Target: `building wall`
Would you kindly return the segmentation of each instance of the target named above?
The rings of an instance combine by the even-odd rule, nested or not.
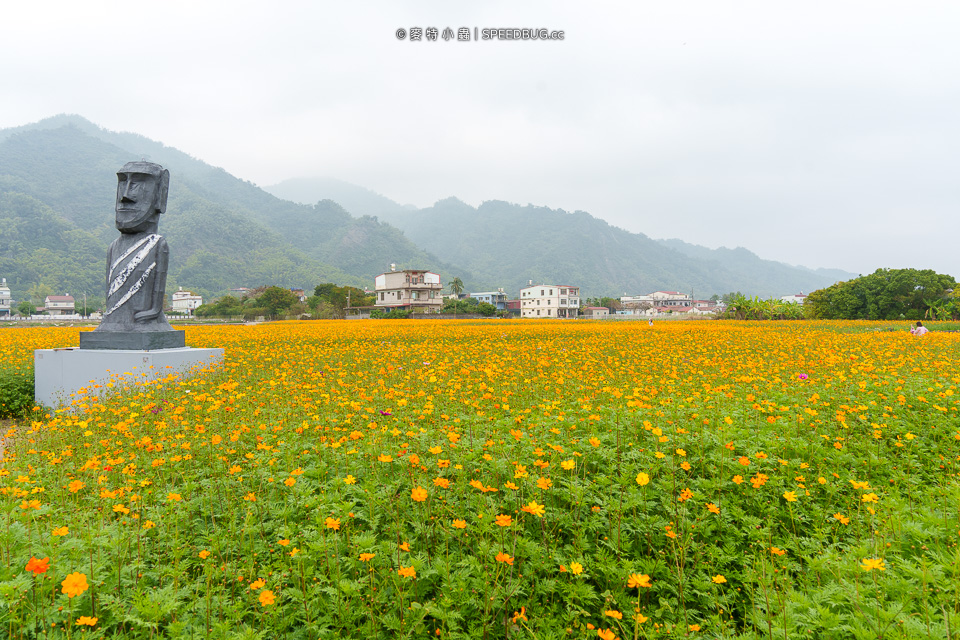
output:
[[[533,285],[521,289],[521,317],[539,318],[576,317],[580,306],[579,288],[575,287],[555,285]]]

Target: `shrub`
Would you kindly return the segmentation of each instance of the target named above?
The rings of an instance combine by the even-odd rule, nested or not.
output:
[[[10,418],[21,417],[27,414],[34,406],[34,379],[32,371],[4,370],[0,372],[0,418]]]

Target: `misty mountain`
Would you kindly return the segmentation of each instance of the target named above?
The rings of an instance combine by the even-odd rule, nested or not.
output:
[[[127,160],[149,159],[171,170],[170,197],[160,228],[172,248],[168,290],[181,286],[209,295],[235,287],[268,284],[309,289],[325,281],[364,287],[393,262],[402,268],[427,268],[441,273],[444,282],[460,276],[469,291],[503,288],[513,297],[529,280],[581,286],[584,296],[635,294],[665,289],[685,291],[701,297],[738,290],[751,295],[770,296],[813,290],[853,276],[837,270],[812,270],[761,259],[746,249],[708,249],[676,240],[655,241],[643,234],[626,232],[586,213],[490,201],[476,208],[451,197],[423,210],[401,205],[367,189],[336,180],[293,179],[269,188],[278,194],[307,204],[282,198],[179,151],[137,134],[107,131],[78,116],[57,116],[34,124],[0,131],[0,270],[19,299],[32,284],[42,282],[57,292],[87,292],[91,298],[102,295],[106,247],[117,235],[114,224],[115,173]]]
[[[372,215],[402,230],[410,240],[442,259],[468,270],[489,289],[503,287],[514,296],[530,280],[578,285],[590,296],[648,293],[655,290],[678,290],[705,297],[735,291],[766,297],[814,290],[857,275],[836,269],[810,269],[762,259],[743,247],[711,249],[677,240],[653,240],[643,234],[626,232],[580,210],[575,213],[490,200],[476,209],[452,197],[423,210],[401,205],[367,189],[341,181],[322,178],[296,178],[265,188],[273,194],[305,202],[327,198],[335,200],[356,215]]]
[[[77,116],[57,116],[36,124],[0,131],[0,274],[7,278],[16,299],[35,282],[43,282],[58,292],[86,291],[93,297],[102,295],[106,247],[118,235],[114,227],[115,172],[127,161],[144,158],[159,163],[172,172],[168,207],[159,227],[172,248],[167,291],[181,285],[208,295],[235,287],[268,284],[309,289],[325,281],[370,287],[374,276],[389,268],[391,262],[443,271],[445,265],[410,242],[400,231],[368,216],[355,218],[332,201],[303,205],[281,199],[179,151],[136,134],[108,132]],[[64,266],[56,269],[36,251],[50,251]]]
[[[390,199],[365,188],[340,180],[329,178],[305,178],[301,177],[286,180],[275,185],[264,187],[264,190],[280,198],[303,204],[310,204],[325,200],[331,200],[338,203],[348,211],[360,216],[371,216],[386,219],[393,215],[417,208],[410,205],[401,205]]]

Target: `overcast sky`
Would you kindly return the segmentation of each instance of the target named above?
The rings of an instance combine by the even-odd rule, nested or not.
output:
[[[0,128],[22,125],[60,113],[76,113],[107,129],[140,133],[263,186],[298,176],[325,176],[359,184],[397,201],[423,207],[451,195],[474,205],[493,199],[587,212],[628,230],[710,246],[743,246],[767,259],[867,273],[881,267],[931,268],[960,278],[960,161],[960,2],[751,2],[722,0],[618,3],[549,1],[421,2],[36,2],[7,3],[0,21]],[[563,30],[563,41],[472,40],[474,27]],[[397,39],[398,28],[470,28],[471,42]]]

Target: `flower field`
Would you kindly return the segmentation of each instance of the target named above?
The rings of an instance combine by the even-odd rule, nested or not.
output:
[[[11,429],[0,474],[0,635],[11,638],[632,638],[960,638],[960,334],[933,331],[921,338],[851,322],[742,323],[726,322],[619,323],[511,321],[332,321],[187,328],[188,345],[226,348],[226,364],[184,380],[173,375],[100,400],[92,393],[66,411]],[[37,328],[0,331],[0,363],[11,368],[30,364],[34,348],[77,345],[77,328]]]

